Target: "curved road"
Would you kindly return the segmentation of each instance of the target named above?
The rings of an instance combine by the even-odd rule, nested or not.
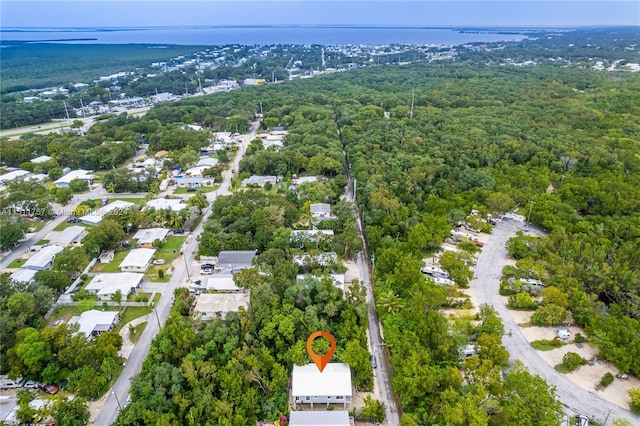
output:
[[[198,237],[202,232],[207,219],[211,212],[211,205],[206,210],[199,225],[192,233],[186,244],[182,246],[183,261],[176,262],[174,271],[170,281],[165,288],[143,333],[131,353],[122,372],[105,401],[101,411],[92,423],[98,426],[104,426],[112,424],[115,420],[120,409],[127,399],[129,392],[131,378],[141,371],[141,365],[147,356],[153,339],[158,332],[160,327],[169,315],[173,300],[174,291],[185,284],[187,277],[187,265],[191,265],[198,250]],[[239,163],[249,143],[255,136],[260,121],[252,122],[252,127],[248,135],[243,135],[241,144],[234,160],[227,171],[223,173],[223,181],[217,190],[205,194],[209,202],[213,203],[218,195],[224,195],[229,194],[231,179],[234,175],[233,171],[238,171]]]
[[[516,220],[503,220],[495,228],[477,261],[476,272],[473,284],[478,303],[486,303],[493,306],[501,317],[505,328],[505,334],[503,338],[503,344],[511,356],[511,360],[520,359],[532,374],[538,374],[557,389],[557,396],[563,405],[567,415],[582,414],[603,424],[617,418],[623,418],[634,424],[640,424],[640,417],[578,386],[545,362],[538,353],[529,343],[512,317],[498,292],[503,268],[506,264],[508,254],[504,244],[519,230],[527,230],[526,224]]]

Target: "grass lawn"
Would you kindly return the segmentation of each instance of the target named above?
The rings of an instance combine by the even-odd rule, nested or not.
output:
[[[144,197],[136,198],[116,197],[109,197],[109,203],[110,203],[117,200],[128,202],[138,205],[142,205],[144,201]]]
[[[20,268],[27,260],[28,259],[19,258],[15,260],[8,265],[7,268]]]
[[[46,239],[42,239],[40,240],[35,244],[38,245],[42,245],[47,244],[51,241]]]
[[[169,282],[171,277],[171,273],[169,271],[171,265],[153,265],[146,271],[144,275],[145,279],[150,282],[165,283]],[[164,270],[164,276],[160,279],[159,272],[160,270]]]
[[[55,309],[49,319],[50,324],[51,323],[61,320],[68,321],[71,317],[75,316],[79,316],[86,309],[79,305],[74,306],[60,306]],[[110,311],[117,310],[120,308],[116,307],[104,307],[96,305],[93,309],[102,309]]]
[[[55,229],[54,227],[54,231],[61,231],[69,227],[74,226],[81,226],[86,228],[87,226],[82,223],[78,222],[79,223],[70,223],[66,221],[61,222]]]
[[[127,324],[131,321],[142,316],[149,314],[153,310],[149,307],[133,307],[127,306],[120,317],[120,321],[118,325],[114,330],[118,332]]]
[[[538,350],[543,351],[549,351],[555,349],[564,345],[564,343],[558,339],[553,339],[555,340],[538,340],[531,342],[532,347]]]
[[[96,263],[90,272],[97,272],[95,273],[101,272],[110,273],[121,272],[119,266],[130,250],[128,249],[118,249],[115,253],[114,260],[109,263],[104,264],[100,262],[96,262]]]
[[[186,238],[186,236],[171,236],[167,238],[167,240],[159,250],[159,252],[166,251],[179,250],[183,243]]]
[[[27,222],[29,229],[31,229],[36,230],[33,232],[38,232],[49,222],[44,220],[39,220],[41,221],[27,221]]]
[[[189,192],[188,193],[187,188],[178,188],[173,191],[173,194],[196,194],[197,192],[201,192],[206,193],[215,191],[220,185],[216,184],[213,184],[215,185],[205,187],[201,187],[195,192]]]
[[[135,344],[137,343],[147,324],[147,322],[142,322],[133,328],[133,333],[130,334],[130,340]]]

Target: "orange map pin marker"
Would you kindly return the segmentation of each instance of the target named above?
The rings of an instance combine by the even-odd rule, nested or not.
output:
[[[330,359],[335,352],[336,346],[336,342],[334,337],[329,333],[325,331],[317,331],[310,335],[307,341],[307,351],[321,373],[324,369],[328,363]],[[327,354],[323,355],[319,355],[314,352],[312,346],[313,341],[318,337],[323,337],[327,338],[330,342],[331,346]]]

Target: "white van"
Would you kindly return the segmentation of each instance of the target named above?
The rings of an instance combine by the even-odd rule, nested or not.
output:
[[[11,379],[6,376],[2,375],[1,377],[0,375],[0,389],[11,389],[18,388],[22,387],[23,378],[21,377],[16,378],[18,379]]]

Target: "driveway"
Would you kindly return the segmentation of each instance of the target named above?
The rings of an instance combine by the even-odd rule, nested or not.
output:
[[[578,386],[545,362],[535,349],[531,346],[509,312],[499,293],[499,285],[502,274],[502,268],[507,264],[508,254],[504,244],[519,230],[527,232],[528,228],[526,224],[517,220],[504,220],[497,225],[478,259],[476,269],[476,276],[471,284],[475,290],[476,299],[479,304],[485,303],[493,306],[501,317],[505,328],[505,336],[503,336],[503,344],[510,354],[512,360],[519,359],[525,364],[531,373],[542,377],[551,385],[556,387],[557,395],[568,415],[583,414],[601,423],[618,418],[625,418],[633,424],[640,424],[640,417]]]

